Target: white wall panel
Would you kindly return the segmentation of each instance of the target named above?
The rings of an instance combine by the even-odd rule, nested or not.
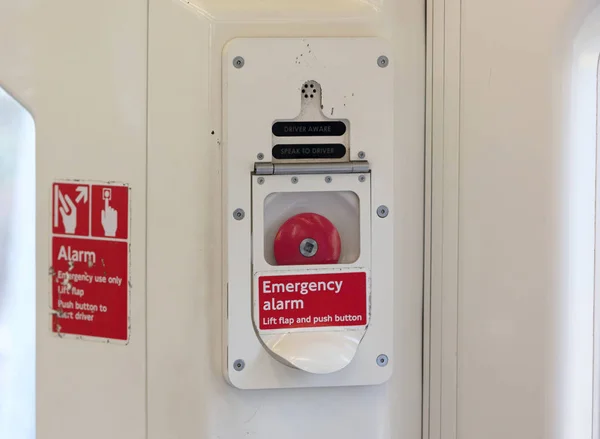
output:
[[[150,439],[175,438],[298,438],[367,437],[419,439],[421,427],[421,344],[424,67],[424,4],[419,1],[360,2],[356,1],[287,2],[193,1],[150,0],[150,16],[148,260],[148,430]],[[221,51],[226,42],[237,36],[383,36],[391,39],[398,64],[395,80],[396,126],[397,206],[403,206],[397,217],[395,339],[396,370],[391,382],[383,386],[347,388],[258,391],[239,391],[225,384],[221,370],[221,301],[222,297],[221,258]]]
[[[178,1],[174,0],[79,2],[60,0],[50,2],[1,0],[0,5],[0,84],[30,110],[36,123],[37,290],[37,438],[239,438],[244,436],[299,438],[420,438],[421,425],[421,368],[424,76],[425,4],[421,1],[214,1]],[[391,40],[398,65],[396,72],[396,205],[405,207],[396,215],[396,247],[395,354],[398,361],[392,381],[383,386],[328,389],[242,392],[226,385],[221,372],[221,200],[220,171],[221,107],[220,61],[222,45],[235,36],[382,36]],[[56,338],[50,334],[47,292],[51,181],[65,177],[129,182],[132,189],[132,316],[131,341],[127,347]]]
[[[146,368],[145,266],[146,116],[147,5],[144,0],[88,2],[61,0],[51,2],[32,0],[16,1],[2,0],[0,4],[0,85],[30,111],[35,121],[36,137],[36,214],[37,383],[37,438],[145,438]],[[64,178],[76,179],[115,180],[130,183],[132,190],[131,341],[128,346],[122,346],[58,338],[49,331],[50,307],[48,296],[49,251],[51,223],[51,181]]]
[[[431,1],[431,98],[432,258],[429,374],[430,438],[592,438],[592,411],[596,157],[596,75],[600,30],[599,22],[590,15],[598,1],[555,0],[542,2],[469,0]]]

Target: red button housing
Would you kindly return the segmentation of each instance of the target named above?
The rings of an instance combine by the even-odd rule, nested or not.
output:
[[[280,227],[274,241],[274,256],[278,265],[306,265],[337,264],[341,254],[341,241],[339,233],[335,226],[325,217],[316,213],[301,213],[290,218]],[[305,256],[302,251],[306,254],[315,253],[311,256]]]

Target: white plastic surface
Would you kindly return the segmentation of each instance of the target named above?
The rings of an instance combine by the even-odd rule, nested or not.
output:
[[[234,40],[227,44],[223,53],[224,150],[223,154],[225,241],[225,268],[227,287],[225,348],[225,376],[235,387],[247,389],[380,384],[390,378],[396,360],[393,351],[393,249],[395,208],[393,196],[394,110],[392,97],[394,68],[397,63],[384,40],[375,38],[256,38]],[[340,370],[334,348],[326,359],[313,358],[314,369],[294,370],[275,361],[263,348],[253,331],[251,303],[247,300],[252,293],[251,261],[254,272],[282,269],[268,265],[263,256],[264,200],[271,193],[279,191],[328,191],[353,190],[359,197],[361,254],[353,266],[371,270],[371,313],[370,326],[356,355],[346,358],[350,365]],[[307,81],[316,81],[322,88],[322,107],[351,125],[350,158],[357,161],[359,152],[365,153],[371,170],[364,183],[359,182],[358,175],[334,175],[330,184],[323,181],[327,174],[299,176],[297,185],[291,182],[291,176],[265,176],[261,186],[252,175],[252,190],[248,181],[258,154],[263,153],[265,161],[271,161],[271,127],[274,121],[294,119],[301,111],[300,90]],[[358,347],[365,331],[351,331],[348,335]],[[376,210],[379,205],[387,206],[390,212],[388,218],[378,218]],[[376,357],[386,354],[391,362],[385,367],[379,367]],[[232,213],[239,208],[247,212],[245,220],[237,221]],[[377,64],[379,56],[388,56],[389,64],[385,69]],[[316,377],[309,375],[310,370],[337,372]],[[235,370],[234,363],[242,358],[247,366],[241,371]],[[243,68],[234,67],[234,59],[241,56],[245,60]],[[338,334],[329,337],[337,337],[341,345],[345,343],[343,336]]]
[[[262,184],[257,183],[258,176],[252,176],[252,268],[254,275],[252,286],[253,307],[252,316],[255,334],[237,333],[238,321],[244,318],[244,314],[238,314],[238,307],[229,306],[229,337],[242,339],[239,345],[260,350],[262,355],[269,354],[286,366],[290,365],[307,373],[329,374],[339,372],[353,362],[358,363],[351,372],[340,378],[330,375],[331,382],[341,386],[346,382],[352,384],[369,384],[376,380],[384,380],[392,375],[391,366],[379,367],[376,360],[357,351],[385,353],[389,358],[393,356],[393,340],[390,336],[393,315],[390,311],[393,307],[392,285],[393,275],[379,281],[380,286],[387,280],[390,286],[372,294],[371,285],[371,266],[391,257],[392,248],[371,248],[372,225],[385,221],[373,215],[371,203],[371,175],[366,173],[360,181],[358,174],[337,174],[329,177],[331,181],[325,182],[325,174],[300,175],[294,184],[289,175],[262,176]],[[261,331],[258,327],[260,303],[257,296],[258,276],[288,273],[300,274],[320,272],[336,273],[340,271],[365,271],[368,279],[366,286],[367,318],[364,326],[341,326]],[[334,265],[300,266],[271,265],[265,257],[266,249],[262,247],[271,241],[263,238],[267,223],[265,204],[274,193],[278,195],[284,194],[299,194],[303,202],[289,209],[282,209],[282,214],[288,218],[299,208],[301,212],[315,212],[324,215],[334,223],[342,226],[340,237],[344,248],[348,234],[343,228],[346,220],[349,225],[358,224],[355,247],[363,250],[351,261]],[[252,387],[254,381],[266,382],[264,378],[255,377],[264,374],[264,369],[253,369],[254,364],[246,362],[245,371],[235,371],[230,378],[236,385]],[[374,319],[377,323],[366,340],[372,346],[360,346],[369,324]],[[304,380],[294,373],[295,386],[301,387],[315,381],[308,375]],[[353,210],[348,198],[338,194],[350,193],[358,200]],[[244,300],[229,288],[228,302]],[[317,209],[327,200],[326,211]],[[283,382],[279,379],[270,385],[276,387]],[[257,335],[263,346],[252,340]],[[319,194],[318,199],[304,194]],[[273,368],[280,366],[274,363]],[[258,355],[251,353],[253,358]]]
[[[342,332],[337,331],[287,332],[289,333],[259,335],[270,355],[288,367],[293,367],[308,374],[329,374],[336,373],[348,366],[354,359],[365,332],[364,328],[357,330],[350,330]]]

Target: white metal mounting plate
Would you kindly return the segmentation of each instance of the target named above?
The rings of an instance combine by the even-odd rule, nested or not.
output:
[[[379,384],[390,378],[395,361],[393,350],[394,240],[393,227],[395,211],[393,203],[394,193],[393,139],[394,125],[393,59],[385,41],[377,38],[249,38],[233,40],[226,46],[223,57],[223,123],[224,263],[224,375],[233,386],[245,389],[361,385]],[[257,157],[262,152],[264,162],[270,161],[272,140],[271,126],[275,120],[294,119],[300,112],[300,88],[309,80],[317,81],[323,88],[323,113],[328,116],[350,121],[350,160],[368,160],[371,171],[370,217],[372,226],[370,235],[372,307],[369,327],[354,360],[340,372],[322,375],[313,375],[281,364],[266,352],[255,333],[252,321],[252,214],[252,175]],[[385,219],[377,216],[377,207],[381,205],[389,207],[389,214]],[[377,365],[377,356],[384,354],[391,360],[384,368]],[[240,208],[246,213],[243,220],[234,219],[233,211]],[[243,68],[234,67],[235,57],[244,57]],[[377,63],[382,55],[390,62],[383,68]],[[244,368],[236,371],[235,364],[237,359],[244,360]]]

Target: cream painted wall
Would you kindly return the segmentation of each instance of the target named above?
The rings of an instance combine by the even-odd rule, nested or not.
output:
[[[36,122],[37,206],[37,438],[241,438],[420,438],[422,424],[426,437],[449,439],[591,438],[597,411],[593,406],[594,265],[596,152],[584,107],[589,104],[583,61],[598,52],[593,0],[506,0],[429,0],[427,15],[422,1],[291,1],[283,2],[142,0],[88,4],[71,0],[0,0],[0,85],[30,110]],[[228,39],[235,36],[380,35],[390,38],[404,67],[397,69],[397,204],[407,207],[398,222],[397,254],[396,351],[405,357],[391,382],[381,387],[242,392],[229,387],[222,381],[220,362],[220,219],[214,212],[220,212],[220,49]],[[133,289],[132,342],[126,348],[55,339],[48,334],[47,305],[49,186],[54,178],[92,178],[128,181],[133,187]],[[426,187],[424,417],[421,424],[421,324],[423,181]],[[428,24],[428,73],[424,68],[425,17]],[[423,147],[425,102],[428,106],[425,167]]]
[[[433,31],[431,51],[432,117],[431,159],[432,163],[431,337],[429,363],[430,438],[490,439],[511,438],[592,438],[592,423],[599,411],[592,406],[595,286],[596,90],[600,29],[598,1],[503,1],[471,0],[435,2],[430,17]],[[436,12],[447,18],[443,24],[436,20]],[[444,33],[441,42],[435,34]]]
[[[202,1],[180,2],[150,0],[148,191],[148,433],[150,439],[199,437],[244,438],[363,438],[367,437],[418,439],[421,435],[421,373],[423,164],[425,4],[420,1],[290,1],[284,2]],[[223,45],[234,36],[352,36],[379,35],[391,39],[394,59],[399,60],[396,76],[396,127],[397,205],[404,206],[397,220],[396,311],[396,355],[398,359],[394,377],[388,384],[378,387],[259,391],[239,391],[228,386],[221,377],[221,217],[220,179],[221,146],[221,53]],[[164,212],[182,212],[176,228],[171,227],[172,218]],[[177,193],[169,183],[176,178]]]
[[[36,124],[37,310],[37,439],[72,438],[291,438],[419,438],[421,433],[422,283],[425,27],[425,4],[421,1],[178,1],[174,0],[78,2],[73,0],[39,1],[0,1],[0,85],[31,111]],[[397,204],[405,207],[397,217],[396,372],[392,382],[378,387],[242,392],[225,384],[221,371],[220,189],[220,55],[223,45],[234,36],[299,36],[382,36],[391,39],[399,67],[396,74]],[[64,178],[128,181],[132,189],[132,299],[131,342],[125,347],[56,338],[50,335],[47,288],[51,181]]]

